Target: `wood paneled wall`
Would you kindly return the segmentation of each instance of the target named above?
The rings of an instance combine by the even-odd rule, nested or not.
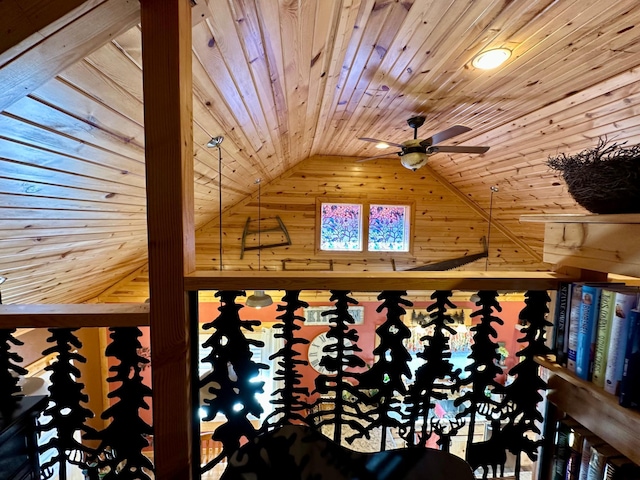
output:
[[[402,168],[399,163],[386,161],[357,163],[355,158],[317,156],[308,159],[272,182],[262,186],[261,211],[262,229],[274,226],[274,216],[279,216],[285,225],[291,238],[292,245],[261,249],[261,270],[283,270],[283,260],[288,260],[286,268],[292,270],[327,270],[332,260],[334,270],[369,271],[391,271],[393,257],[398,271],[417,266],[481,252],[483,248],[482,239],[488,232],[487,210],[483,217],[449,187],[437,180],[425,169],[415,172]],[[332,253],[316,252],[316,199],[337,200],[341,198],[353,200],[406,202],[415,204],[415,217],[411,254]],[[223,213],[223,270],[258,270],[258,250],[245,251],[244,258],[240,259],[242,234],[247,218],[258,219],[258,198],[256,193]],[[549,265],[540,262],[497,228],[500,221],[499,211],[494,208],[490,238],[488,270],[548,270]],[[217,218],[196,232],[196,263],[198,269],[219,269],[219,219]],[[143,301],[148,297],[147,270],[142,268],[100,296],[98,300],[112,302]],[[261,236],[262,244],[280,243],[283,239],[278,232],[264,232]],[[462,268],[469,270],[484,270],[486,266],[484,258]],[[246,237],[247,246],[257,245],[256,234]],[[258,227],[254,221],[252,229]]]
[[[269,218],[280,216],[291,236],[292,246],[261,249],[261,267],[267,270],[281,270],[283,259],[292,259],[291,269],[322,269],[332,259],[336,270],[352,270],[383,271],[392,269],[391,258],[395,258],[397,270],[401,270],[483,251],[482,237],[487,236],[488,222],[425,170],[413,172],[403,168],[398,163],[390,161],[357,163],[354,158],[317,156],[306,160],[286,174],[270,184],[263,186],[261,199],[263,227],[271,226]],[[415,203],[415,217],[411,254],[316,252],[316,202],[318,198],[332,200],[340,199],[389,202]],[[225,270],[258,269],[258,250],[247,251],[240,260],[242,232],[247,218],[257,219],[258,215],[258,198],[255,194],[223,215],[223,262]],[[520,251],[514,243],[498,230],[494,224],[492,228],[489,264],[489,270],[525,270],[548,269],[548,265],[539,264],[529,253]],[[219,262],[218,222],[214,220],[198,232],[196,245],[198,269],[216,269]],[[262,244],[280,242],[280,236],[266,231],[262,236]],[[468,265],[465,269],[484,270],[486,261],[480,260]],[[247,245],[257,245],[257,234],[247,238]]]

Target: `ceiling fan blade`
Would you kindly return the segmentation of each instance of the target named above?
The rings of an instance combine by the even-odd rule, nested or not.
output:
[[[455,125],[453,126],[433,135],[433,136],[420,143],[424,146],[434,145],[446,140],[467,132],[471,130],[471,128],[465,126],[459,125]]]
[[[392,153],[387,153],[362,159],[356,160],[356,163],[360,163],[363,162],[377,159],[382,158],[388,158],[392,155],[396,154],[400,154],[402,152],[390,152]]]
[[[433,146],[427,148],[427,152],[431,154],[438,153],[467,153],[480,154],[484,153],[488,151],[490,147],[486,146],[467,146],[459,145],[457,146]]]
[[[403,145],[389,141],[381,140],[373,138],[361,137],[358,139],[361,140],[381,144],[379,143],[385,144],[389,146],[394,146],[398,148],[403,148]]]

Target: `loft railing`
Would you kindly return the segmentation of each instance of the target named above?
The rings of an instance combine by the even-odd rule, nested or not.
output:
[[[277,274],[248,279],[243,271],[213,276],[201,273],[184,278],[188,291],[215,290],[219,306],[213,318],[205,319],[203,348],[211,349],[203,360],[207,368],[197,386],[202,398],[193,408],[203,416],[203,434],[213,422],[217,428],[200,439],[196,424],[194,442],[201,446],[202,472],[222,467],[237,468],[232,453],[291,423],[319,432],[348,447],[353,440],[377,438],[379,451],[387,448],[389,437],[401,440],[406,446],[423,446],[435,441],[444,449],[463,427],[466,431],[466,459],[475,467],[503,464],[502,457],[490,458],[483,451],[489,445],[473,442],[476,425],[484,418],[492,431],[490,451],[515,452],[517,463],[523,454],[535,459],[540,415],[536,408],[544,382],[538,378],[534,356],[545,353],[544,336],[549,299],[546,292],[566,277],[553,274],[450,274],[429,273],[359,274],[334,272],[322,277],[301,272],[290,275]],[[80,464],[90,478],[152,478],[151,426],[143,421],[137,411],[151,401],[151,391],[139,376],[146,359],[140,355],[139,328],[148,324],[148,306],[76,306],[75,315],[64,307],[0,305],[0,326],[4,327],[2,371],[13,370],[20,360],[11,356],[13,327],[67,327],[51,329],[49,353],[55,353],[56,361],[51,364],[52,382],[48,415],[53,420],[42,429],[58,428],[58,441],[47,445],[57,462]],[[111,342],[104,353],[112,359],[108,384],[112,385],[110,406],[97,414],[108,420],[106,428],[97,432],[86,426],[87,412],[82,376],[69,364],[82,361],[83,353],[73,331],[80,326],[110,326]],[[521,321],[519,363],[510,370],[514,382],[505,387],[497,382],[500,355],[494,334],[495,325],[501,322],[497,290],[526,290],[525,301],[519,315]],[[326,369],[314,379],[312,389],[299,383],[300,369],[306,367],[302,354],[307,352],[309,342],[298,334],[304,322],[301,291],[328,292],[326,299],[327,337],[334,340],[319,352],[318,364]],[[243,284],[248,289],[281,290],[273,328],[281,342],[276,350],[258,362],[255,357],[264,346],[250,334],[260,326],[243,304]],[[471,363],[461,372],[451,363],[451,346],[456,334],[450,313],[456,308],[451,296],[456,289],[477,292],[479,298],[472,310]],[[372,295],[384,320],[376,329],[375,361],[364,368],[352,313],[360,295],[371,301]],[[406,325],[402,318],[419,292],[430,291],[426,303],[428,329],[416,353],[419,364],[411,380],[407,376]],[[270,413],[255,396],[265,386],[259,375],[275,379]],[[435,407],[449,399],[457,414],[438,415]],[[5,376],[4,392],[12,392],[12,380]],[[193,378],[198,378],[198,363],[193,361]],[[61,432],[69,437],[61,440]]]

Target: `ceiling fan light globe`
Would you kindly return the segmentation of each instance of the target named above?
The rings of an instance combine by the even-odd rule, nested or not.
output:
[[[426,153],[418,152],[408,152],[401,156],[401,162],[404,167],[411,170],[415,171],[423,166],[427,163],[428,157]]]

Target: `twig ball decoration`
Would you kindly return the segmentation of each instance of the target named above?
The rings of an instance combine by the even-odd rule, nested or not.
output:
[[[574,155],[561,154],[554,157],[549,157],[547,164],[551,169],[559,171],[567,185],[569,192],[577,203],[592,213],[604,214],[621,213],[640,213],[640,145],[624,146],[626,142],[620,144],[608,142],[606,137],[601,137],[596,147],[584,150]]]

